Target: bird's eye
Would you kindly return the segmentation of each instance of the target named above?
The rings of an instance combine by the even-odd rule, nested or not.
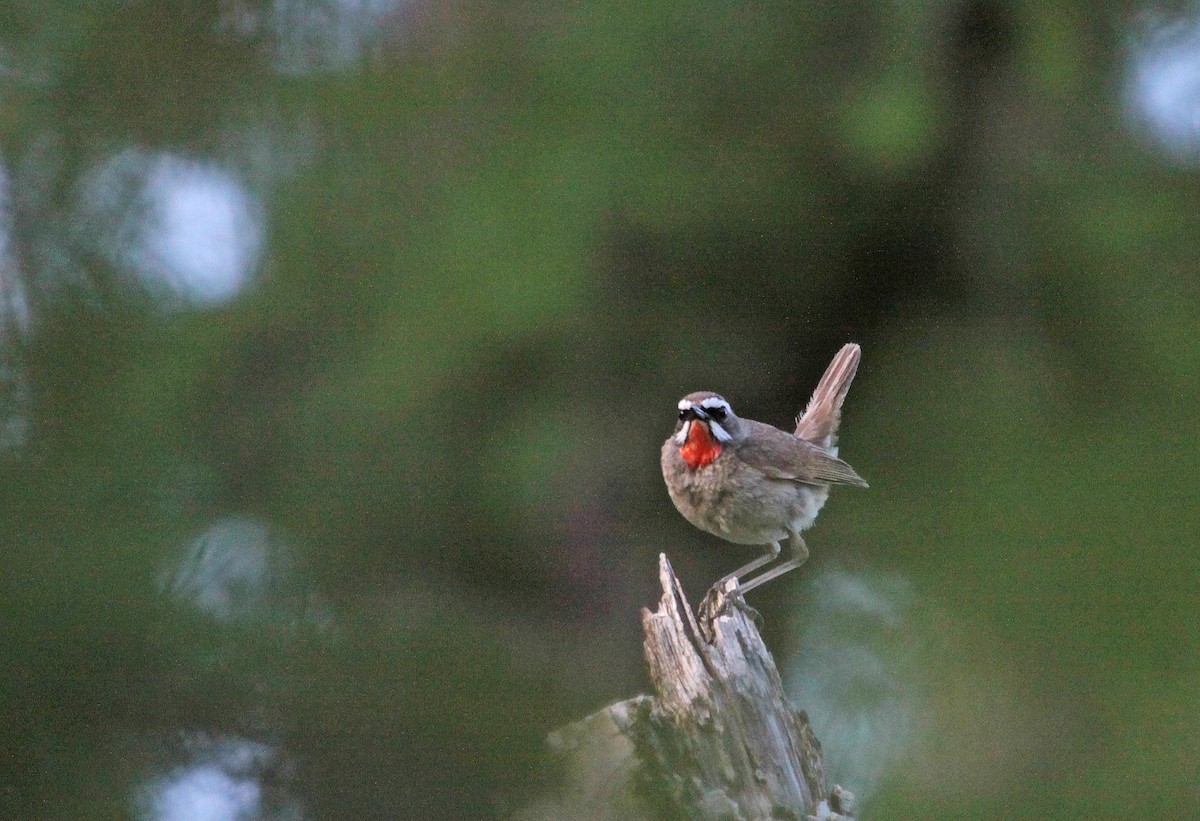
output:
[[[690,409],[681,409],[678,413],[678,419],[681,421],[685,420],[688,416],[690,412]]]
[[[727,413],[726,408],[722,406],[711,407],[705,409],[712,418],[718,421],[725,420]]]

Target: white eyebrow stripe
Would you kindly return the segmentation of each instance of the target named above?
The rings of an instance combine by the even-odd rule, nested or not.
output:
[[[681,399],[678,404],[678,410],[686,410],[692,407],[692,403],[686,399]]]
[[[730,408],[728,402],[719,397],[707,397],[701,402],[701,406],[707,409],[723,407],[728,411]]]

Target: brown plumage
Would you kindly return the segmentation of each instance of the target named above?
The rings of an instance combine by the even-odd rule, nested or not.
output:
[[[707,391],[689,394],[680,401],[676,433],[665,441],[661,453],[661,466],[670,497],[681,514],[696,527],[734,543],[769,545],[769,552],[716,582],[716,589],[765,565],[779,556],[783,538],[791,538],[794,557],[748,581],[739,583],[738,591],[743,593],[801,565],[809,553],[799,532],[811,526],[834,484],[868,486],[847,462],[838,459],[836,443],[841,407],[859,364],[860,348],[848,343],[835,355],[791,434],[766,424],[737,417],[723,396]]]

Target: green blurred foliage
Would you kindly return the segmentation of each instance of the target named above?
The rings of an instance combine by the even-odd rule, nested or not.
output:
[[[866,3],[798,9],[786,3],[399,5],[347,60],[320,50],[298,65],[271,17],[287,4],[194,0],[182,3],[15,3],[0,12],[0,138],[7,251],[0,263],[5,312],[4,409],[23,432],[3,455],[5,676],[0,681],[0,816],[124,817],[155,758],[152,741],[195,730],[278,743],[296,765],[285,781],[314,817],[475,817],[508,813],[542,786],[541,740],[550,729],[643,688],[636,611],[653,600],[654,554],[667,549],[693,592],[744,557],[685,525],[662,492],[656,456],[679,394],[707,387],[723,392],[743,415],[785,425],[840,342],[860,341],[865,360],[847,406],[842,453],[873,485],[866,493],[837,493],[811,535],[814,565],[903,574],[917,603],[906,634],[916,656],[887,670],[919,693],[916,737],[864,796],[866,816],[1186,816],[1195,802],[1198,559],[1196,494],[1187,478],[1197,457],[1197,176],[1131,136],[1119,91],[1133,6]],[[145,284],[120,255],[146,204],[114,187],[110,224],[86,218],[87,180],[122,150],[221,164],[242,179],[260,204],[266,234],[252,283],[233,300],[202,306]],[[283,559],[267,617],[215,618],[164,592],[186,546],[230,515],[265,522]],[[756,600],[781,657],[797,645],[796,584],[787,576]],[[337,18],[336,4],[295,4]]]

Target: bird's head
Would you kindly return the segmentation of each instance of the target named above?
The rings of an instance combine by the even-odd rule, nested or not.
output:
[[[704,391],[690,394],[679,401],[677,423],[673,440],[680,449],[683,458],[690,468],[694,470],[712,463],[720,454],[723,447],[741,435],[741,420],[734,414],[730,405],[723,397],[713,392]]]

